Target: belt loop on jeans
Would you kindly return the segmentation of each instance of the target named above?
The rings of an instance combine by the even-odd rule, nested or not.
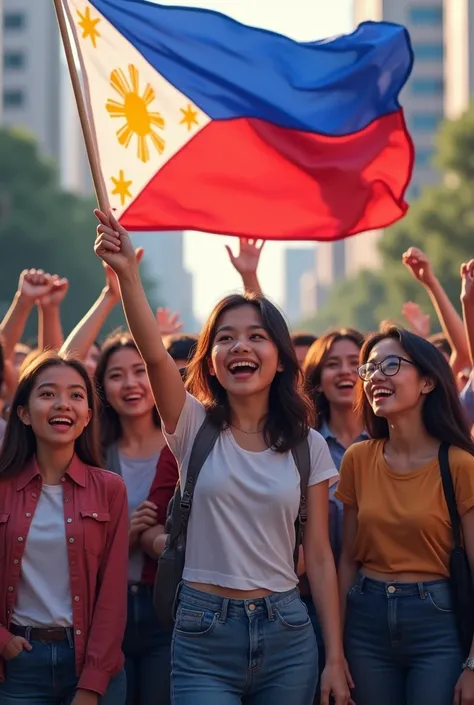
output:
[[[66,629],[66,633],[69,646],[71,649],[74,648],[74,638],[72,628],[68,627]]]
[[[218,619],[219,622],[223,624],[227,621],[228,611],[230,600],[229,598],[223,598],[220,613]]]
[[[31,626],[27,626],[25,630],[25,637],[26,641],[30,641],[32,627]]]
[[[265,604],[267,611],[268,620],[273,622],[275,618],[274,609],[269,597],[267,595],[264,599]]]
[[[427,594],[423,582],[418,582],[417,584],[419,592],[420,598],[424,600],[425,599]]]
[[[366,576],[364,575],[359,575],[359,588],[361,595],[363,592],[363,590],[366,579]]]

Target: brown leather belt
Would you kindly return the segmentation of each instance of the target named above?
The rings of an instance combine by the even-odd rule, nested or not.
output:
[[[39,628],[27,627],[11,624],[9,630],[10,632],[16,636],[20,636],[24,638],[28,638],[28,640],[39,641],[47,643],[59,642],[68,640],[68,629],[59,627],[49,628]]]

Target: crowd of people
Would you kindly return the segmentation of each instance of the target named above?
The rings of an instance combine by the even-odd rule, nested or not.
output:
[[[432,301],[443,333],[431,336],[429,316],[410,301],[403,307],[406,329],[386,320],[376,332],[334,329],[318,338],[306,332],[291,334],[280,310],[263,293],[256,275],[263,242],[241,240],[237,254],[228,247],[230,262],[241,275],[244,292],[228,295],[217,304],[199,335],[183,334],[178,315],[150,308],[139,276],[142,249],[135,251],[128,235],[111,214],[99,212],[95,252],[104,262],[105,286],[94,304],[65,340],[61,325],[61,304],[68,292],[68,281],[40,270],[24,270],[9,310],[1,324],[0,577],[0,705],[330,705],[474,705],[474,649],[461,633],[459,607],[451,557],[456,541],[440,470],[451,474],[467,564],[474,565],[474,260],[460,267],[461,319],[439,282],[424,252],[412,247],[402,259]],[[206,419],[218,429],[196,485],[188,526],[184,572],[175,600],[173,630],[157,618],[154,590],[158,559],[167,546],[169,507],[178,481],[184,487],[198,435]],[[122,301],[128,327],[99,342],[108,315]],[[38,313],[38,343],[30,348],[21,341],[32,310]],[[294,449],[307,448],[310,477],[304,490]],[[303,543],[298,545],[296,526],[304,508]]]

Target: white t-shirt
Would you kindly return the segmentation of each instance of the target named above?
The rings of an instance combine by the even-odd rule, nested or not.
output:
[[[184,577],[189,582],[206,583],[239,590],[267,589],[273,592],[283,592],[294,588],[299,582],[294,570],[293,556],[296,538],[294,524],[298,514],[300,499],[300,477],[291,452],[278,453],[270,449],[260,452],[247,451],[238,446],[229,428],[222,432],[203,466],[196,485],[188,529]],[[194,439],[205,418],[205,409],[199,401],[188,394],[174,434],[165,434],[170,448],[178,460],[181,488],[185,485],[187,469]],[[311,463],[309,485],[314,485],[326,480],[336,481],[338,476],[325,441],[318,432],[311,430],[309,436]]]
[[[64,513],[63,490],[62,485],[43,485],[41,493],[29,530],[22,559],[20,579],[12,619],[13,623],[21,626],[44,627],[67,627],[73,625],[73,616]]]

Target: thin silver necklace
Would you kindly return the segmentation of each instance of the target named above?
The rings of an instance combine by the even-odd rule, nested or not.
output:
[[[234,428],[247,435],[256,435],[260,433],[261,433],[261,429],[254,431],[246,431],[234,423],[231,423],[230,426]]]

